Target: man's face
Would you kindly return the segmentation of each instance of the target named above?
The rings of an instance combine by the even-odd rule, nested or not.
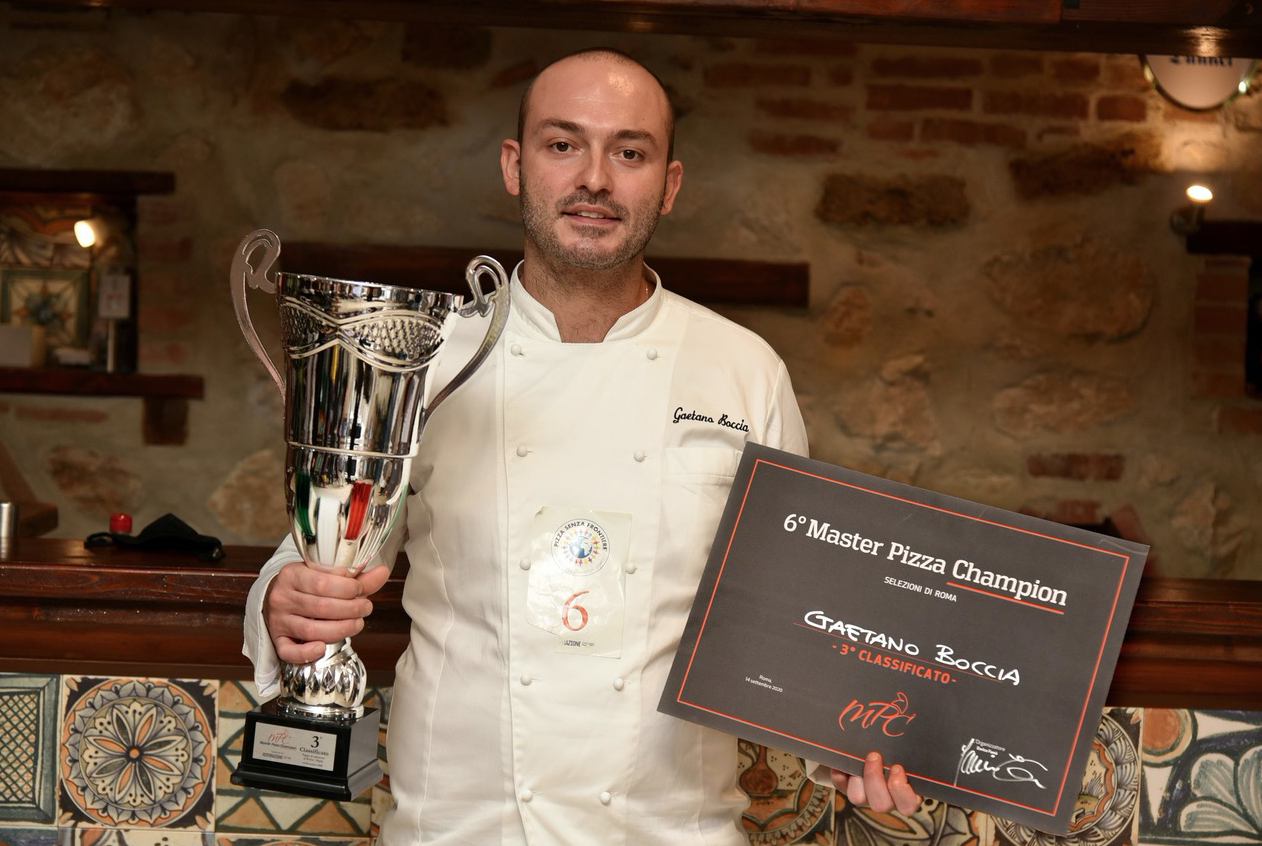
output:
[[[668,161],[668,104],[658,84],[641,68],[603,56],[567,59],[546,70],[535,83],[528,102],[520,149],[514,141],[505,141],[501,159],[507,189],[519,197],[528,245],[538,250],[544,260],[590,270],[611,269],[641,255],[653,233],[660,215],[670,210],[682,177],[682,164]]]

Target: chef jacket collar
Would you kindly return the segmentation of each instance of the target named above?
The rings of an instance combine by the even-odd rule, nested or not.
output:
[[[519,262],[513,271],[510,286],[512,306],[509,319],[520,319],[531,329],[554,341],[560,341],[560,335],[552,312],[529,294],[521,283],[519,275],[524,262]],[[653,285],[653,290],[647,301],[619,318],[607,333],[604,341],[622,340],[634,337],[647,329],[660,310],[664,301],[660,279],[657,273],[645,265],[646,270]]]

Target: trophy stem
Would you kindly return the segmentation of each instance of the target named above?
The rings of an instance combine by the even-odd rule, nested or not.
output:
[[[282,663],[280,680],[282,695],[276,702],[280,711],[291,716],[319,717],[330,720],[347,721],[358,719],[364,712],[363,701],[366,684],[366,670],[362,661],[352,648],[349,637],[326,645],[324,656],[316,660],[303,664]]]

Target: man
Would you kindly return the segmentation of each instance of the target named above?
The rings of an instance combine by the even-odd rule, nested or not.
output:
[[[670,213],[684,169],[672,156],[673,116],[666,93],[653,74],[621,53],[599,50],[571,55],[544,69],[523,98],[517,139],[503,142],[500,166],[507,191],[519,198],[525,230],[524,260],[513,275],[509,324],[486,362],[429,419],[413,472],[406,547],[411,565],[403,602],[412,622],[410,644],[397,669],[387,746],[394,806],[381,830],[384,846],[423,844],[742,844],[735,739],[655,711],[744,445],[749,439],[804,454],[806,434],[784,365],[763,340],[664,289],[642,258],[660,215]],[[357,633],[386,574],[381,566],[351,578],[298,565],[290,541],[265,568],[252,595],[245,642],[264,696],[274,682],[276,655],[292,663],[314,660],[329,640]],[[877,755],[863,778],[833,777],[853,800],[911,811],[920,802],[897,765],[887,781]],[[446,344],[434,384],[444,384],[482,331],[460,327]],[[723,414],[741,427],[718,425]]]

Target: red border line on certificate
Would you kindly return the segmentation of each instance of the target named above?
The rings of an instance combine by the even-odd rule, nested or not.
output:
[[[1118,577],[1109,616],[1105,623],[1091,676],[1073,735],[1074,742],[1081,733],[1104,653],[1115,618],[1127,569],[1133,560],[1130,555],[973,515],[966,514],[833,478],[765,458],[756,458],[750,472],[715,580],[676,698],[681,704],[777,735],[858,760],[855,756],[808,739],[789,734],[683,699],[682,695],[714,602],[754,479],[761,465],[766,465],[911,505],[1077,547],[1120,559],[1121,572]],[[1063,799],[1072,755],[1066,755],[1058,788],[1050,809],[1030,805],[914,773],[908,775],[974,795],[983,796],[999,802],[1055,817]],[[967,589],[1004,599],[1009,598],[972,588]],[[1041,610],[1056,610],[1034,605]],[[1028,607],[1033,603],[1020,602]]]

